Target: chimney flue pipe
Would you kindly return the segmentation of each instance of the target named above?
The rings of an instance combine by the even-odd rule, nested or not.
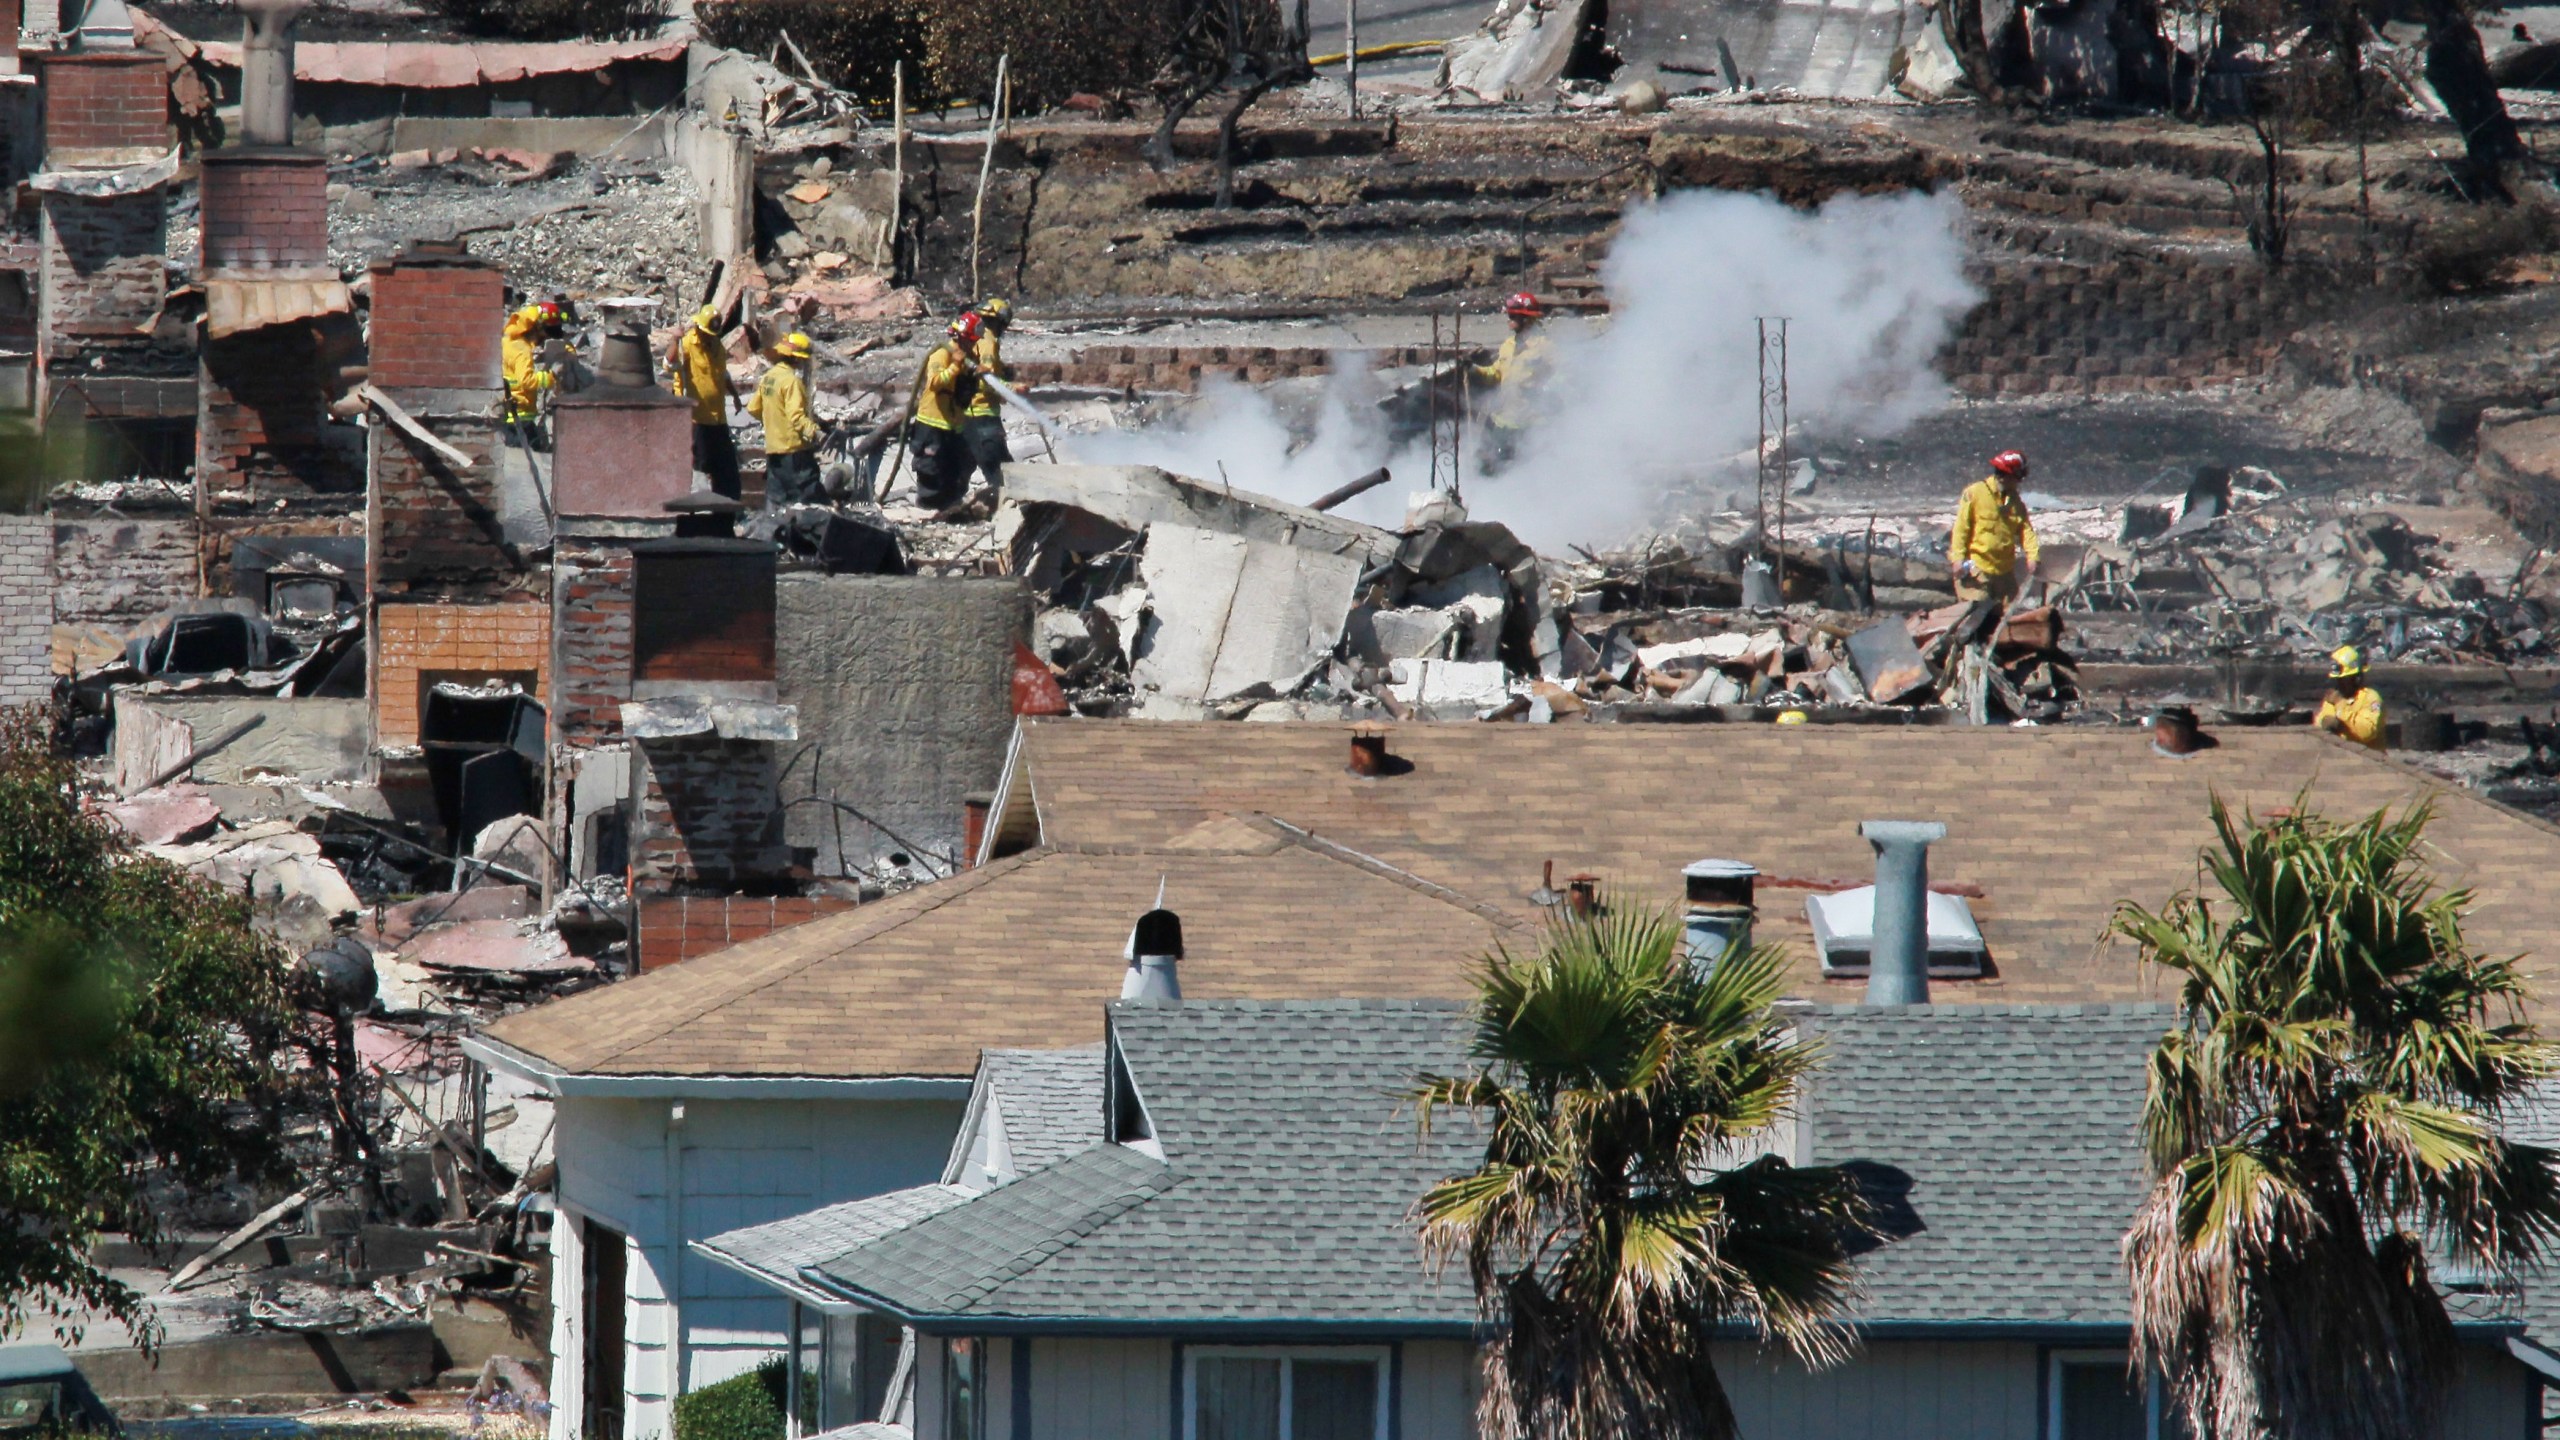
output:
[[[1179,916],[1160,906],[1139,916],[1127,947],[1128,969],[1124,976],[1121,998],[1179,1002],[1181,998],[1178,964],[1184,950]]]
[[[1883,1006],[1924,1005],[1928,1003],[1927,854],[1929,845],[1947,834],[1943,823],[1910,821],[1869,821],[1861,823],[1860,832],[1876,851],[1876,879],[1872,923],[1872,949],[1866,1004]]]
[[[242,60],[241,105],[242,140],[247,144],[284,147],[292,145],[294,46],[290,31],[294,22],[307,7],[308,0],[238,0],[245,19]]]

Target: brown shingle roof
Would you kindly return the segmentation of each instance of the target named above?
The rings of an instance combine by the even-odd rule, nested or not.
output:
[[[2182,762],[2154,754],[2145,731],[2091,728],[1411,725],[1390,728],[1389,745],[1411,771],[1368,781],[1346,773],[1348,726],[1029,721],[1012,774],[1029,785],[1048,844],[1152,844],[1225,815],[1265,814],[1522,916],[1547,859],[1561,877],[1583,870],[1664,904],[1676,902],[1681,865],[1710,856],[1748,860],[1767,876],[1869,882],[1874,860],[1855,825],[1868,818],[1944,820],[1950,835],[1931,852],[1932,882],[1968,884],[1998,974],[1987,982],[1938,984],[1937,999],[2018,1002],[2146,999],[2130,948],[2100,943],[2113,906],[2124,898],[2155,906],[2198,879],[2196,852],[2210,840],[2209,794],[2262,811],[2287,807],[2306,784],[2313,807],[2343,818],[2432,793],[2440,804],[2429,856],[2442,883],[2475,889],[2469,936],[2492,953],[2522,953],[2538,990],[2551,990],[2560,949],[2560,906],[2550,902],[2549,877],[2560,873],[2560,830],[2306,728],[2219,730],[2220,747]],[[1763,886],[1759,935],[1799,948],[1799,992],[1817,999],[1854,999],[1857,989],[1819,979],[1799,889]]]
[[[1866,883],[1873,858],[1855,828],[1861,818],[1944,819],[1951,833],[1932,853],[1932,880],[1965,886],[1992,953],[1991,978],[1933,986],[1941,1003],[2147,999],[2131,950],[2101,940],[2119,898],[2156,905],[2196,879],[2210,792],[2262,810],[2287,806],[2307,783],[2314,806],[2341,816],[2437,795],[2432,861],[2442,881],[2475,889],[2471,938],[2494,953],[2523,953],[2538,990],[2551,985],[2560,909],[2536,896],[2542,878],[2560,872],[2560,831],[2308,730],[2224,730],[2221,747],[2187,762],[2161,759],[2134,730],[1716,726],[1399,726],[1389,733],[1410,772],[1365,782],[1345,774],[1348,726],[1031,721],[1010,772],[1015,789],[1036,797],[1045,847],[920,889],[497,1022],[489,1037],[569,1070],[608,1075],[967,1076],[984,1046],[1060,1047],[1099,1039],[1103,1003],[1118,992],[1127,929],[1163,882],[1185,925],[1185,994],[1211,998],[1467,998],[1467,963],[1536,915],[1526,897],[1550,858],[1560,878],[1587,869],[1625,892],[1673,904],[1681,865],[1710,855],[1748,860],[1770,878]],[[1797,949],[1797,993],[1821,1000],[1855,999],[1856,987],[1820,979],[1797,886],[1763,883],[1760,934]]]
[[[1467,961],[1483,954],[1508,922],[1494,911],[1281,835],[1266,824],[1231,823],[1181,839],[1184,848],[1095,847],[1037,851],[496,1022],[488,1036],[569,1071],[608,1075],[969,1076],[983,1047],[1055,1047],[1100,1040],[1104,1004],[1118,994],[1128,929],[1164,884],[1167,904],[1183,916],[1186,951],[1179,968],[1185,995],[1212,999],[1465,997]]]

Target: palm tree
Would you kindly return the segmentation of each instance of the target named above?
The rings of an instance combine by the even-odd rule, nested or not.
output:
[[[1440,1106],[1479,1112],[1489,1133],[1482,1165],[1432,1187],[1418,1204],[1425,1246],[1437,1264],[1462,1256],[1495,1339],[1486,1346],[1479,1433],[1497,1440],[1729,1440],[1738,1430],[1709,1355],[1709,1341],[1728,1327],[1743,1326],[1819,1364],[1846,1353],[1851,1241],[1866,1211],[1852,1178],[1836,1168],[1800,1168],[1753,1148],[1785,1114],[1816,1054],[1771,1012],[1783,986],[1783,952],[1751,948],[1702,971],[1682,953],[1680,929],[1660,913],[1605,908],[1597,917],[1557,922],[1531,957],[1497,951],[1482,964],[1471,1074],[1427,1078],[1414,1095],[1426,1132]]]
[[[2560,1232],[2560,1156],[2501,1139],[2500,1116],[2555,1067],[2555,1052],[2522,1017],[2526,988],[2514,962],[2474,952],[2461,933],[2467,891],[2438,891],[2417,855],[2431,805],[2339,825],[2304,812],[2299,796],[2292,811],[2237,823],[2217,797],[2212,812],[2220,843],[2201,857],[2216,895],[2181,892],[2160,912],[2121,906],[2114,927],[2179,979],[2182,1016],[2151,1058],[2142,1129],[2155,1182],[2125,1241],[2139,1365],[2166,1373],[2193,1434],[2214,1439],[2405,1440],[2428,1432],[2454,1358],[2454,1331],[2430,1268],[2444,1262],[2500,1277],[2539,1257]]]

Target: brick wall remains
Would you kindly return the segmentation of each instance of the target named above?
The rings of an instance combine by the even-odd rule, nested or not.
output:
[[[550,669],[549,607],[540,603],[472,604],[383,604],[376,606],[373,636],[375,743],[377,749],[418,745],[422,683],[425,677],[533,676],[535,696],[547,694]]]
[[[499,383],[501,334],[504,321],[504,274],[496,266],[470,259],[457,248],[446,253],[415,246],[400,258],[371,270],[370,379],[386,389],[416,388],[494,391]]]
[[[200,189],[202,265],[207,270],[315,266],[328,264],[327,159],[318,152],[266,147],[213,149],[202,156]]]
[[[792,857],[783,840],[783,811],[777,800],[776,747],[768,743],[701,736],[636,742],[645,775],[631,852],[633,889],[742,888],[784,879]]]
[[[60,164],[66,153],[169,148],[171,140],[167,70],[160,55],[146,51],[53,52],[44,56],[41,71],[45,141],[49,162]]]
[[[200,353],[197,428],[197,480],[206,510],[216,515],[244,511],[266,518],[280,501],[296,509],[347,512],[363,507],[366,490],[366,430],[350,423],[332,421],[327,414],[336,368],[358,352],[350,321],[337,316],[321,323],[272,326],[205,342]]]
[[[469,467],[460,468],[391,424],[369,429],[368,527],[371,538],[371,586],[376,596],[488,601],[537,598],[546,594],[546,576],[507,542],[501,518],[500,438],[496,421],[485,416],[417,414],[413,417],[448,444],[473,458]]]
[[[52,526],[55,623],[67,626],[90,626],[121,633],[132,630],[166,608],[198,597],[198,529],[194,518],[55,517]]]
[[[0,515],[0,704],[17,704],[46,698],[52,688],[53,566],[52,524],[45,516]]]
[[[635,680],[771,682],[776,674],[775,610],[776,554],[770,543],[705,539],[652,542],[635,548],[635,594],[631,672]]]
[[[621,738],[620,706],[631,698],[634,558],[629,548],[617,545],[584,545],[564,540],[555,549],[552,577],[554,685],[545,691],[554,745],[595,745]]]
[[[774,931],[855,907],[852,900],[826,895],[765,897],[728,894],[724,896],[647,896],[639,900],[636,952],[641,971],[657,969],[766,935]]]
[[[148,341],[165,304],[165,191],[156,188],[136,194],[90,197],[43,191],[39,265],[40,362],[55,367],[67,359],[106,350],[137,348]]]

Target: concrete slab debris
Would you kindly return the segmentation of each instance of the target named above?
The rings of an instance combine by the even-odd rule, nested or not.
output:
[[[620,710],[622,730],[635,739],[667,739],[714,734],[732,740],[788,741],[798,739],[797,706],[739,699],[666,698],[622,703]]]
[[[1476,662],[1422,659],[1393,661],[1389,667],[1393,690],[1398,699],[1412,705],[1499,705],[1510,697],[1510,683],[1505,667],[1498,662]]]
[[[190,787],[147,792],[106,806],[103,813],[138,844],[166,846],[192,843],[209,837],[221,821],[222,811],[213,800]]]
[[[1132,675],[1139,688],[1206,702],[1254,694],[1285,695],[1325,664],[1342,635],[1363,565],[1358,555],[1306,549],[1173,523],[1148,524],[1140,573],[1149,592],[1149,612]]]
[[[553,936],[549,944],[540,938],[545,932],[528,935],[520,922],[488,920],[436,927],[402,950],[402,958],[430,970],[489,972],[523,975],[568,974],[593,970],[592,961],[566,953]]]
[[[1383,609],[1362,607],[1351,614],[1346,631],[1346,644],[1354,656],[1375,666],[1399,659],[1460,658],[1450,653],[1460,637],[1462,619],[1448,610],[1424,606]]]

